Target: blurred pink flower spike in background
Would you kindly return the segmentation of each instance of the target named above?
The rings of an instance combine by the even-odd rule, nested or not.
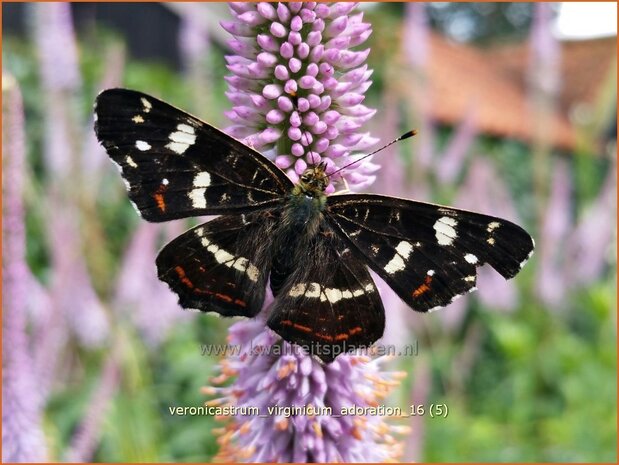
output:
[[[31,281],[30,272],[26,263],[25,215],[23,201],[23,192],[26,155],[24,115],[21,94],[16,81],[10,76],[3,74],[3,142],[2,146],[3,158],[3,302],[3,355],[2,386],[2,462],[39,462],[48,460],[43,428],[42,414],[44,402],[37,386],[37,377],[31,343],[26,331],[27,325],[28,292],[27,283]]]

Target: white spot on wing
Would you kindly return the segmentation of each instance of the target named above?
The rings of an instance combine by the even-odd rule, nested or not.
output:
[[[528,255],[528,256],[519,264],[521,270],[528,261],[533,254],[534,252],[534,250],[531,250]],[[533,244],[534,246],[534,241]],[[532,240],[533,242],[533,239]]]
[[[396,254],[387,264],[384,268],[385,271],[389,274],[393,274],[397,272],[405,269],[405,265],[404,261],[400,255]]]
[[[331,303],[335,303],[342,299],[343,298],[343,294],[341,290],[333,288],[329,288],[325,289],[324,294],[329,302]]]
[[[306,288],[305,284],[301,283],[294,285],[290,290],[288,294],[289,296],[294,297],[298,297],[304,294],[306,289]]]
[[[151,149],[152,148],[150,144],[144,141],[138,140],[137,140],[135,144],[136,148],[141,151],[146,151]]]
[[[408,259],[408,258],[410,254],[413,249],[412,245],[409,242],[405,241],[401,241],[396,248],[396,250],[404,259]]]
[[[392,259],[388,262],[384,269],[388,274],[393,274],[397,272],[405,269],[405,262],[409,257],[413,249],[413,247],[409,242],[405,241],[401,241],[396,247],[396,253]]]
[[[132,119],[133,122],[137,124],[142,123],[144,122],[144,118],[140,115],[135,115]]]
[[[433,227],[436,232],[436,238],[440,246],[441,245],[450,245],[454,242],[452,241],[457,237],[457,233],[455,229],[457,225],[457,220],[450,217],[445,216],[438,219],[435,223]]]
[[[210,241],[207,237],[203,237],[201,242],[208,252],[212,253],[217,262],[235,270],[245,273],[252,281],[257,282],[260,273],[256,266],[251,263],[247,258],[241,257],[236,258],[231,254]],[[205,232],[202,230],[196,230],[197,236],[202,236]]]
[[[206,189],[202,188],[194,189],[188,192],[188,196],[191,201],[193,207],[196,208],[202,208],[200,209],[206,208],[206,200],[205,195]]]
[[[196,174],[193,181],[193,186],[197,188],[202,188],[209,187],[211,183],[211,177],[209,173],[207,172],[201,172],[197,174]]]
[[[489,223],[487,228],[487,232],[491,233],[492,231],[500,226],[500,223],[496,222],[492,222],[490,223]]]
[[[150,112],[152,108],[152,104],[146,98],[142,97],[141,96],[141,101],[143,105],[143,108],[145,113],[149,113]]]
[[[467,262],[471,264],[476,264],[478,261],[478,257],[473,254],[467,253],[464,257]]]
[[[130,155],[127,155],[125,159],[125,161],[129,166],[133,168],[137,168],[138,166],[137,164]]]
[[[193,127],[186,124],[182,124],[177,125],[177,130],[169,135],[170,142],[165,147],[169,149],[180,155],[184,153],[189,147],[195,143],[196,139],[195,131]]]
[[[314,282],[309,284],[305,293],[305,297],[312,298],[319,298],[321,294],[320,284]]]

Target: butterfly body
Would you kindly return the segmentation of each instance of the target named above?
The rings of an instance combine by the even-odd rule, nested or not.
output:
[[[180,306],[228,316],[255,317],[262,309],[269,282],[275,298],[268,312],[267,325],[287,341],[304,347],[327,363],[341,353],[372,344],[382,336],[385,324],[385,313],[379,292],[367,268],[374,270],[413,310],[424,312],[450,304],[457,297],[475,289],[477,268],[486,262],[507,279],[516,275],[533,252],[533,240],[523,229],[507,220],[443,206],[370,194],[325,195],[329,179],[324,164],[309,167],[295,184],[276,166],[254,150],[204,122],[149,95],[124,89],[110,89],[98,95],[95,111],[97,136],[127,183],[129,196],[143,218],[156,222],[201,215],[222,215],[184,233],[163,247],[156,260],[159,278],[178,294]]]

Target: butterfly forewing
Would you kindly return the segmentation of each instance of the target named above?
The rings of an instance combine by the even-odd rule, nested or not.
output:
[[[95,108],[95,130],[98,138],[120,170],[128,185],[129,196],[145,219],[156,222],[192,216],[248,211],[258,208],[265,208],[281,202],[293,185],[285,174],[257,152],[219,130],[172,106],[146,94],[124,89],[112,89],[102,92],[97,98]]]
[[[279,293],[269,316],[268,326],[288,341],[306,347],[309,352],[327,362],[331,362],[338,354],[369,346],[382,336],[385,323],[384,309],[378,290],[363,262],[353,255],[349,247],[325,225],[323,231],[318,235],[306,262],[300,265],[289,278]]]
[[[165,246],[156,259],[159,278],[168,284],[172,290],[179,295],[179,302],[183,308],[196,309],[207,312],[214,311],[225,316],[254,316],[261,310],[270,269],[270,250],[263,238],[271,234],[275,216],[268,211],[219,217],[184,233]]]
[[[534,245],[531,237],[520,227],[508,221],[471,212],[419,202],[374,195],[342,195],[330,197],[327,202],[327,218],[334,228],[367,262],[405,302],[417,311],[426,311],[449,304],[457,297],[475,288],[477,266],[488,263],[507,279],[515,276],[532,253]]]

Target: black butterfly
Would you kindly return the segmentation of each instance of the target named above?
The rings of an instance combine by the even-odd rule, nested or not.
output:
[[[268,282],[276,297],[269,314],[267,325],[289,342],[307,347],[325,362],[330,362],[340,353],[370,345],[383,335],[385,317],[382,302],[367,267],[373,269],[413,310],[425,312],[447,305],[460,295],[475,290],[476,267],[487,262],[507,279],[515,276],[533,252],[534,241],[522,228],[508,221],[476,213],[436,205],[377,195],[355,194],[325,196],[324,189],[329,184],[324,165],[309,167],[295,186],[281,170],[256,151],[206,123],[151,96],[131,90],[113,89],[102,92],[96,100],[96,135],[128,183],[129,196],[144,219],[155,222],[202,215],[223,215],[184,233],[165,246],[156,259],[159,277],[179,296],[180,306],[230,316],[254,317],[262,308]]]

